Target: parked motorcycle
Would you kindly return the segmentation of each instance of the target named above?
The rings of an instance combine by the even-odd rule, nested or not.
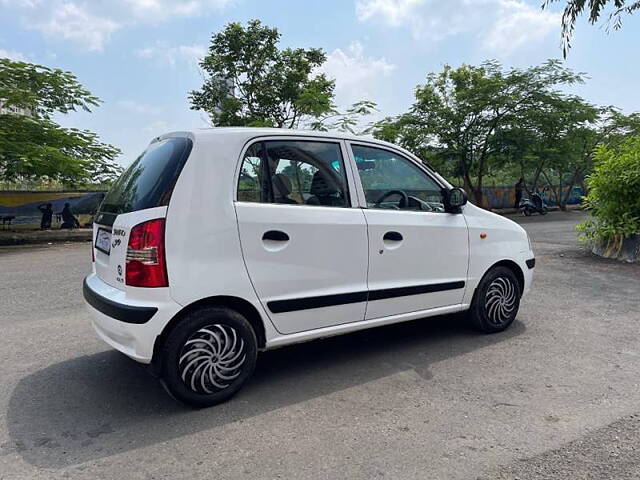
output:
[[[533,213],[538,213],[545,216],[548,212],[548,208],[541,195],[539,192],[534,192],[531,196],[531,198],[524,198],[520,201],[519,208],[524,214],[525,216],[529,216]]]

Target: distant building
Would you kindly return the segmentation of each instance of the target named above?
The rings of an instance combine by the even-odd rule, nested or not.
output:
[[[216,77],[214,81],[219,84],[221,89],[225,92],[225,97],[233,97],[235,93],[235,85],[233,79],[229,78],[225,79],[218,78]],[[218,114],[222,113],[222,109],[220,105],[214,107],[214,113]]]
[[[11,105],[5,106],[3,100],[0,100],[0,115],[14,114],[17,115],[31,116],[31,113],[29,109],[22,108]]]

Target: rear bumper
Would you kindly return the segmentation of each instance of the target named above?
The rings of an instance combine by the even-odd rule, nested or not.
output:
[[[87,308],[91,316],[93,326],[98,336],[109,345],[135,360],[142,363],[151,363],[155,341],[169,321],[180,311],[181,306],[172,300],[167,289],[133,289],[129,292],[115,288],[105,283],[94,273],[85,278],[83,285],[83,293]]]
[[[158,310],[156,307],[145,307],[125,305],[111,300],[98,294],[89,287],[86,278],[83,283],[83,295],[86,302],[101,313],[112,318],[126,323],[139,324],[143,324],[150,320]]]

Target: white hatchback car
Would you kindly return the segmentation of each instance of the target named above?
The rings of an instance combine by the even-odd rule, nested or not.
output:
[[[253,372],[258,351],[372,327],[465,310],[479,331],[500,332],[513,323],[522,297],[530,288],[535,261],[526,232],[518,224],[468,203],[463,190],[455,188],[410,153],[394,145],[369,139],[328,133],[246,128],[216,128],[166,134],[153,140],[143,154],[119,178],[104,199],[94,223],[93,272],[85,279],[83,290],[98,335],[110,345],[139,362],[150,364],[173,396],[191,405],[206,406],[221,402],[236,393]]]

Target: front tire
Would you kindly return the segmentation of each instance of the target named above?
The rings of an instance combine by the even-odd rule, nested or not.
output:
[[[247,320],[237,312],[223,307],[209,307],[192,313],[182,320],[167,338],[162,351],[162,372],[161,381],[170,394],[180,401],[195,407],[206,407],[221,403],[232,397],[244,384],[254,371],[257,355],[257,342],[255,332]]]
[[[493,268],[487,272],[480,282],[475,292],[469,313],[471,322],[476,329],[485,333],[496,333],[507,329],[514,321],[518,312],[520,299],[520,287],[516,276],[512,270],[503,266]]]

